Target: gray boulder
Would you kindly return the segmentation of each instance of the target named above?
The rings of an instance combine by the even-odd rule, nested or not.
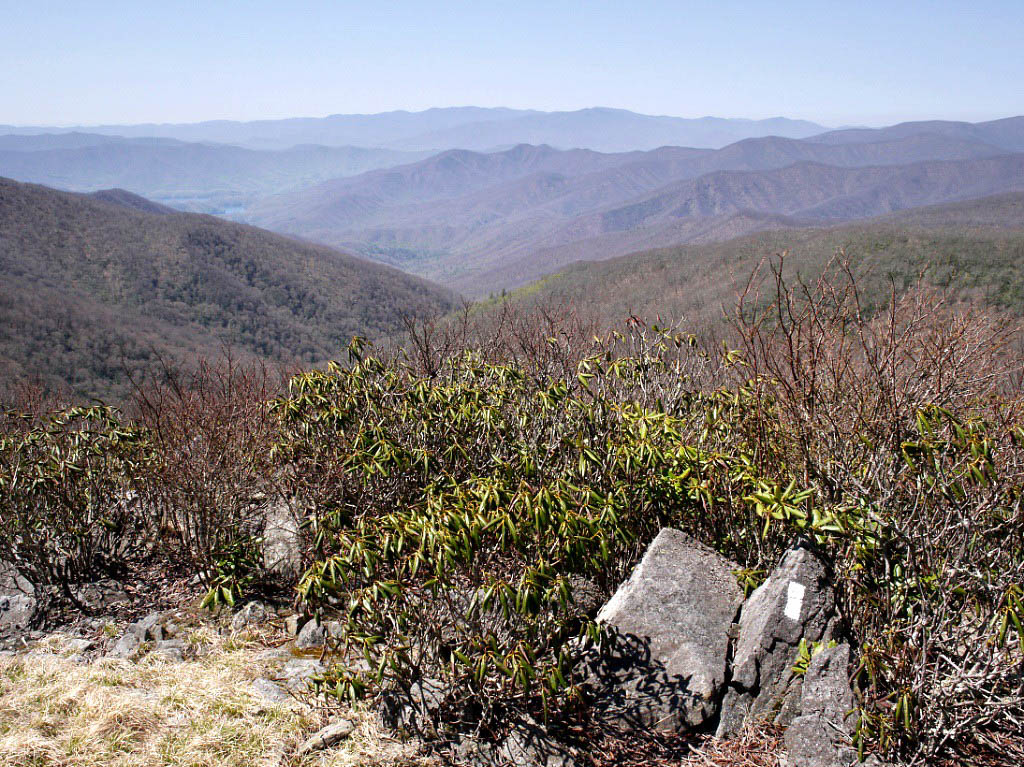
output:
[[[801,715],[792,722],[786,731],[784,739],[789,764],[801,767],[846,767],[857,762],[857,754],[850,742],[855,728],[854,701],[849,681],[850,647],[842,644],[835,647],[822,650],[812,658],[805,676],[801,698]]]
[[[294,655],[291,650],[285,647],[272,647],[259,651],[256,655],[256,660],[269,663],[284,662],[293,659]]]
[[[738,566],[681,531],[665,528],[657,536],[634,571],[598,615],[597,620],[615,631],[615,650],[605,654],[593,672],[599,690],[596,696],[598,712],[621,724],[672,733],[698,728],[717,713],[717,705],[726,674],[730,629],[743,598],[734,572]]]
[[[184,641],[176,639],[157,641],[152,651],[153,655],[165,661],[178,662],[184,661],[186,648]]]
[[[296,638],[295,643],[296,648],[304,650],[322,648],[326,642],[327,634],[325,626],[314,618],[305,624],[299,632]]]
[[[0,593],[7,594],[21,594],[30,595],[34,594],[34,587],[28,580],[21,576],[13,565],[0,559]]]
[[[71,637],[63,640],[64,650],[75,655],[82,654],[90,650],[95,646],[95,642],[87,638]]]
[[[307,690],[310,682],[314,677],[327,671],[325,666],[315,659],[297,659],[284,664],[279,673],[279,679],[287,689],[295,692]]]
[[[101,614],[111,612],[113,608],[130,604],[132,600],[131,595],[127,592],[122,584],[112,578],[104,580],[72,586],[71,591],[77,601],[95,613]]]
[[[854,698],[849,682],[850,650],[848,644],[839,644],[833,647],[822,649],[812,657],[805,676],[801,698],[801,715],[820,715],[842,725],[844,731],[852,733],[854,724],[852,714],[854,707]]]
[[[246,604],[236,613],[232,620],[232,629],[238,631],[252,625],[257,625],[269,619],[274,614],[262,602],[254,601]]]
[[[263,553],[264,565],[268,572],[277,574],[290,579],[300,577],[303,568],[301,530],[295,514],[287,502],[282,500],[271,504],[266,508],[266,523],[263,538]]]
[[[258,678],[250,684],[250,693],[256,697],[261,698],[269,702],[276,703],[287,701],[290,697],[289,693],[279,684],[268,678]]]
[[[158,613],[153,613],[145,617],[128,625],[125,631],[137,636],[142,641],[152,640],[153,641],[159,641],[163,639],[163,629],[161,623],[162,616]]]
[[[37,600],[31,596],[21,593],[0,595],[0,636],[12,636],[27,631],[30,627],[38,605]]]
[[[825,565],[819,557],[807,548],[797,547],[786,552],[780,564],[743,605],[739,622],[739,632],[733,654],[732,677],[722,704],[721,718],[716,734],[720,738],[736,734],[750,721],[771,720],[780,725],[787,726],[800,712],[800,676],[793,672],[801,639],[809,643],[831,639],[835,618],[835,601]]]

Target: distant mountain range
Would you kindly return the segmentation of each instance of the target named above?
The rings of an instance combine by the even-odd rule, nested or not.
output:
[[[660,245],[719,240],[749,232],[802,222],[852,220],[912,207],[1024,189],[1024,155],[1011,154],[1024,138],[1024,120],[1016,119],[978,129],[990,142],[963,137],[965,123],[930,124],[935,133],[859,132],[842,140],[821,136],[806,141],[773,137],[744,140],[718,150],[667,147],[645,152],[602,154],[586,150],[560,151],[548,146],[520,146],[497,154],[452,150],[419,162],[341,179],[263,200],[248,211],[249,220],[259,225],[351,250],[478,295],[520,285],[580,258],[601,259]]]
[[[128,138],[98,134],[70,133],[31,135],[0,135],[0,176],[81,192],[117,187],[188,210],[217,213],[239,211],[260,197],[422,158],[425,153],[352,147],[298,146],[283,150],[256,151],[231,145],[191,143],[165,138]]]
[[[711,244],[683,245],[644,251],[599,262],[581,261],[509,295],[514,302],[568,305],[607,327],[619,327],[631,316],[666,325],[678,323],[684,331],[701,332],[721,324],[761,259],[786,251],[786,274],[813,281],[839,249],[843,249],[861,278],[860,288],[867,310],[887,298],[891,284],[901,291],[915,284],[921,274],[927,284],[950,290],[954,297],[972,298],[1019,317],[1024,315],[1024,193],[1012,193],[963,202],[921,208],[839,226],[782,228]]]
[[[81,397],[119,397],[126,391],[126,370],[136,375],[154,371],[160,359],[190,364],[203,357],[217,357],[225,348],[238,357],[307,365],[336,357],[356,333],[376,340],[402,330],[402,315],[423,316],[448,312],[457,304],[454,294],[409,275],[321,246],[303,243],[251,227],[211,217],[177,212],[118,189],[82,196],[0,178],[0,386],[32,377]]]
[[[927,121],[907,122],[881,128],[862,128],[839,130],[825,133],[812,139],[823,143],[840,144],[863,143],[902,138],[923,134],[932,134],[972,141],[987,143],[1014,152],[1024,151],[1024,115],[997,120],[975,123],[948,121]]]
[[[434,152],[454,148],[484,151],[505,148],[521,143],[548,144],[561,148],[586,148],[608,152],[651,149],[665,145],[717,148],[745,138],[772,135],[797,138],[818,134],[826,129],[808,121],[775,118],[764,120],[729,119],[708,117],[694,119],[645,115],[618,109],[594,108],[568,112],[545,112],[499,108],[455,107],[412,112],[402,111],[363,115],[338,114],[327,117],[242,122],[221,120],[187,124],[156,124],[97,126],[69,128],[0,126],[0,133],[64,133],[74,131],[129,137],[159,137],[191,142],[216,142],[256,148],[289,148],[296,145],[353,146]]]

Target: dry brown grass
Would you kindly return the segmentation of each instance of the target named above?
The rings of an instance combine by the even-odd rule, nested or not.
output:
[[[158,765],[178,767],[251,767],[259,765],[289,767],[353,767],[357,765],[422,765],[414,746],[391,739],[368,714],[355,713],[359,725],[353,735],[336,750],[313,754],[300,761],[291,756],[297,744],[325,723],[325,715],[294,699],[273,704],[250,691],[250,682],[265,671],[256,654],[262,647],[200,630],[190,636],[190,642],[209,645],[199,659],[176,664],[145,656],[138,664],[105,658],[91,663],[77,663],[57,638],[31,655],[0,659],[0,764],[10,767],[148,767]]]

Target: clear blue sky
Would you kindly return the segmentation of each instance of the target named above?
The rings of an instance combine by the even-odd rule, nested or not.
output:
[[[867,0],[670,2],[666,0],[467,2],[256,0],[83,0],[79,2],[0,0],[0,123],[57,125],[268,118],[465,105],[525,107],[552,110],[604,105],[657,114],[809,118],[831,125],[937,118],[979,120],[1024,113],[1024,0]]]

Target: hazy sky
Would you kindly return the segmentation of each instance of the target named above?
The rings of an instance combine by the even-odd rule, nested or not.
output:
[[[831,125],[931,118],[981,120],[1024,113],[1024,0],[867,0],[670,2],[666,0],[463,2],[256,0],[47,2],[43,0],[0,0],[0,124],[81,124],[273,118],[473,104],[559,110],[601,105],[657,114],[808,118]]]

